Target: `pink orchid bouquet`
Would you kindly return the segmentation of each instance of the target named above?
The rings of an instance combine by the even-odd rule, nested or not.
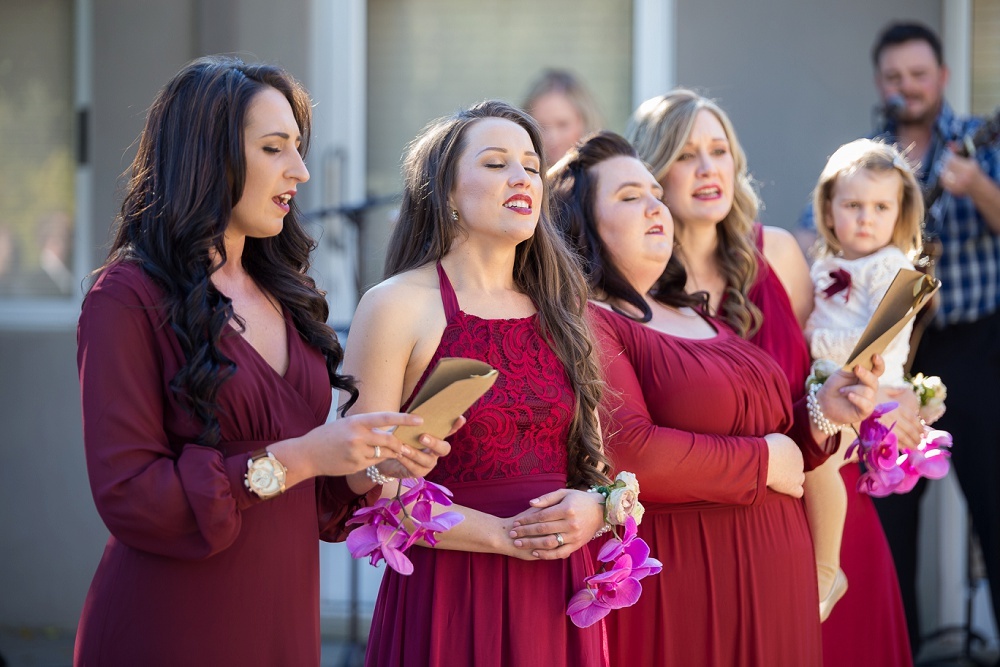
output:
[[[437,542],[436,536],[460,523],[464,518],[460,513],[448,511],[432,515],[433,505],[450,506],[452,493],[445,487],[429,482],[422,478],[405,478],[400,481],[395,497],[378,499],[372,506],[361,508],[347,521],[346,525],[361,525],[349,534],[346,541],[347,547],[354,558],[368,557],[373,566],[384,560],[389,567],[403,575],[410,575],[415,568],[404,552],[417,541],[423,540],[433,547]]]
[[[645,510],[638,501],[639,487],[637,479],[632,473],[621,472],[612,485],[591,487],[591,491],[603,495],[605,499],[605,525],[597,535],[613,530],[613,539],[608,540],[599,551],[597,559],[602,565],[600,571],[584,579],[586,586],[575,594],[568,603],[567,614],[577,627],[584,628],[598,622],[613,610],[633,605],[638,601],[642,591],[640,580],[662,571],[662,563],[651,556],[648,544],[637,536],[637,529]],[[624,536],[620,538],[614,526],[624,526]]]
[[[846,451],[845,458],[850,458],[856,450],[866,469],[858,481],[857,491],[876,497],[884,497],[894,493],[901,494],[909,492],[921,477],[940,479],[948,473],[952,438],[949,432],[933,429],[925,425],[922,438],[916,449],[900,451],[896,435],[892,431],[895,425],[886,426],[877,419],[899,406],[895,401],[878,405],[870,416],[861,422],[857,438]]]

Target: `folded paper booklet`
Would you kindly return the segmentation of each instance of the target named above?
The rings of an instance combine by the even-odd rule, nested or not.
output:
[[[872,365],[871,358],[873,354],[882,354],[888,345],[927,303],[940,286],[940,282],[929,276],[916,270],[900,269],[897,273],[845,365],[843,370],[849,370],[859,364],[871,370]]]
[[[441,438],[450,431],[455,420],[459,417],[495,383],[499,373],[485,362],[464,358],[441,358],[412,402],[408,412],[423,417],[424,423],[419,426],[399,426],[393,434],[405,444],[420,449],[424,448],[416,439],[425,433]]]

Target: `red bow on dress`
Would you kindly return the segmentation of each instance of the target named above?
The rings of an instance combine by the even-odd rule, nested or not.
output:
[[[832,281],[828,287],[823,290],[824,296],[828,299],[841,292],[846,290],[844,298],[846,302],[849,298],[851,286],[851,276],[849,272],[841,268],[830,272],[829,275]]]

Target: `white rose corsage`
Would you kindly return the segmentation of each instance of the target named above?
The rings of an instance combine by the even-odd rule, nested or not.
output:
[[[628,472],[619,472],[612,485],[600,486],[592,486],[589,491],[604,496],[604,508],[605,525],[595,536],[599,536],[611,530],[612,526],[625,525],[627,517],[632,516],[638,526],[641,522],[645,509],[638,499],[639,493],[639,484],[635,474]]]
[[[613,610],[630,606],[638,602],[642,589],[640,581],[648,576],[658,574],[662,569],[662,563],[651,556],[648,544],[637,535],[637,526],[645,511],[638,499],[639,485],[634,473],[623,472],[618,474],[613,483],[605,486],[592,486],[590,491],[603,496],[605,524],[595,537],[614,530],[612,538],[603,544],[597,555],[600,566],[596,573],[584,579],[585,587],[577,592],[569,601],[566,612],[576,626],[583,628],[598,622]],[[620,536],[614,526],[624,526],[624,535]]]
[[[918,395],[920,402],[920,415],[925,424],[932,424],[945,414],[945,401],[947,397],[947,389],[939,376],[924,376],[921,372],[915,376],[908,379],[913,389]]]

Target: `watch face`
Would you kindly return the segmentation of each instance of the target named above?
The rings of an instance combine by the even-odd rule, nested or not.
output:
[[[264,496],[279,493],[281,484],[271,469],[255,468],[249,472],[249,479],[251,486],[259,495]]]
[[[272,458],[268,457],[254,460],[250,462],[250,467],[246,476],[246,485],[261,498],[268,498],[276,495],[284,491],[285,477],[285,471],[282,465]]]

